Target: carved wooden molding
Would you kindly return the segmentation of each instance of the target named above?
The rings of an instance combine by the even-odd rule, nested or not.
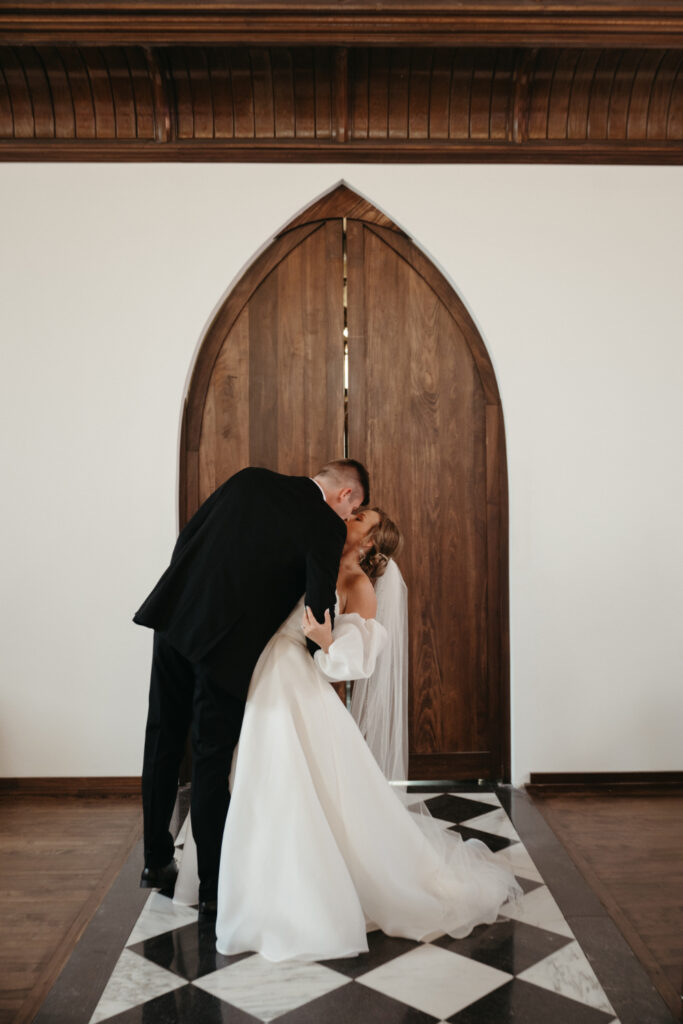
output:
[[[354,46],[365,45],[451,46],[613,46],[683,47],[683,0],[459,0],[343,0],[135,0],[4,0],[0,13],[0,41],[11,43],[106,45],[120,44],[165,45],[183,43],[202,44]]]
[[[166,46],[0,46],[0,159],[145,160],[512,160],[683,163],[683,49],[503,48],[395,48]]]

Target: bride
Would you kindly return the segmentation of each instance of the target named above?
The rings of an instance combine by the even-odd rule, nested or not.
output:
[[[393,559],[401,535],[386,514],[378,508],[362,508],[348,523],[337,586],[338,608],[332,631],[328,612],[322,625],[300,601],[264,649],[252,676],[232,778],[231,801],[222,844],[216,920],[217,950],[225,956],[251,950],[274,962],[287,959],[310,961],[353,956],[368,951],[366,931],[379,927],[388,935],[424,940],[444,933],[463,938],[478,924],[495,921],[500,906],[520,891],[512,875],[479,840],[465,841],[426,814],[406,807],[407,797],[390,786],[355,721],[339,699],[331,682],[373,677],[355,703],[365,734],[376,738],[379,718],[394,722],[371,709],[374,681],[385,658],[384,684],[390,682],[393,691],[383,704],[396,703],[395,672],[407,674],[389,653],[408,640],[402,622],[393,615],[388,640],[381,609],[400,606],[405,587]],[[175,894],[176,902],[197,903],[196,859],[189,826]],[[372,746],[380,762],[396,764],[402,736],[393,737],[399,742]],[[385,574],[394,598],[384,597],[378,614],[375,583]],[[307,651],[306,637],[320,646],[312,659]]]

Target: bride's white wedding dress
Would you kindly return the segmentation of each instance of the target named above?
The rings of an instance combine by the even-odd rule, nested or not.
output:
[[[218,893],[217,950],[226,955],[252,950],[271,960],[318,960],[352,956],[368,950],[366,931],[379,926],[386,934],[421,940],[444,932],[462,938],[477,924],[494,921],[502,904],[520,890],[511,873],[477,840],[466,841],[433,819],[407,810],[405,797],[388,784],[355,723],[328,681],[369,677],[387,634],[376,620],[364,620],[357,614],[337,614],[331,650],[310,657],[301,628],[303,598],[263,651],[252,677],[232,778],[231,801],[223,840]],[[176,902],[197,903],[196,849],[188,826],[175,896]]]

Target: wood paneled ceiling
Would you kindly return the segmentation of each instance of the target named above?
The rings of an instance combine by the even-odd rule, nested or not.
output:
[[[106,4],[97,0],[20,0],[0,7],[0,160],[113,160],[524,161],[683,163],[683,0],[604,2],[411,0],[304,3],[299,0],[253,0],[249,4],[220,0],[119,0]]]

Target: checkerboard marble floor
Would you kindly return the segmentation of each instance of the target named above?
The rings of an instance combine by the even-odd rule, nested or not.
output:
[[[243,1024],[276,1021],[280,1024],[435,1024],[446,1021],[461,1024],[618,1024],[617,1017],[587,958],[525,848],[496,792],[467,791],[424,794],[431,812],[464,837],[480,837],[497,856],[511,865],[525,893],[518,904],[505,904],[495,924],[478,926],[466,939],[455,940],[446,935],[426,943],[388,937],[378,931],[369,934],[369,953],[354,958],[308,964],[293,962],[273,964],[250,952],[228,958],[216,953],[213,924],[198,922],[196,909],[177,906],[159,893],[150,894],[89,1022],[119,1024]]]

